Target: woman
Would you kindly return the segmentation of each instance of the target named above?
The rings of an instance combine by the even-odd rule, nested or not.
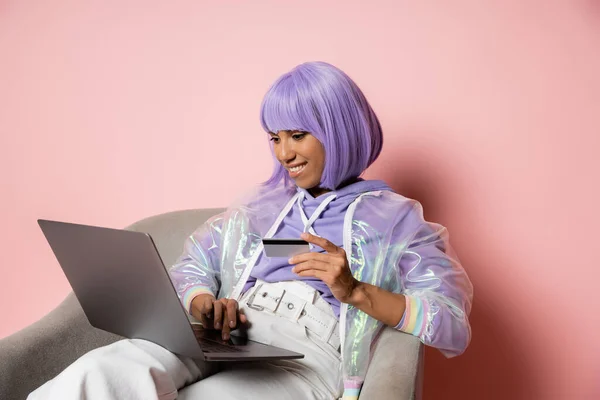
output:
[[[223,339],[228,339],[231,331],[245,325],[250,339],[303,353],[305,359],[248,364],[240,363],[223,366],[181,358],[154,344],[140,340],[125,340],[90,352],[32,394],[30,398],[124,398],[134,399],[211,398],[274,398],[357,399],[368,366],[370,346],[384,324],[419,337],[423,343],[439,348],[447,357],[463,353],[470,340],[469,314],[473,287],[449,246],[446,228],[424,221],[420,204],[397,194],[381,181],[361,180],[360,175],[378,158],[383,142],[379,121],[359,88],[348,76],[334,66],[320,62],[302,64],[280,77],[266,94],[261,109],[261,123],[271,142],[276,165],[270,179],[242,202],[204,224],[186,240],[183,254],[168,271],[185,308],[207,328],[221,330]],[[264,256],[261,238],[303,238],[311,244],[311,251],[288,260]],[[127,371],[126,378],[118,371]]]

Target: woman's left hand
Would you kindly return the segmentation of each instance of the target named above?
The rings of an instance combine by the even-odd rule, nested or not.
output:
[[[335,298],[344,303],[348,303],[351,298],[354,291],[360,283],[353,276],[348,264],[346,253],[343,249],[335,245],[326,239],[306,233],[302,233],[301,238],[324,249],[327,253],[310,252],[297,255],[289,259],[289,263],[296,266],[291,270],[299,276],[308,277],[314,277],[323,281],[330,289]]]

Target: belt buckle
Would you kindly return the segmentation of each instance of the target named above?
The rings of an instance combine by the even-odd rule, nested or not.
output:
[[[260,285],[259,285],[255,287],[253,292],[247,301],[246,304],[249,308],[259,311],[263,311],[264,309],[264,307],[259,305],[256,305],[252,304],[256,295],[256,294],[262,285],[261,283]]]
[[[264,309],[264,307],[262,306],[250,304],[247,304],[248,307],[255,310],[259,311],[263,311]]]

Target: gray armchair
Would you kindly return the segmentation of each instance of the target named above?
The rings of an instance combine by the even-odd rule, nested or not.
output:
[[[109,344],[120,339],[120,337],[94,328],[88,322],[75,296],[71,293],[59,306],[39,321],[8,337],[0,340],[0,399],[7,400],[25,399],[30,392],[52,378],[83,354],[95,348]],[[386,327],[376,345],[363,389],[360,396],[361,400],[382,400],[391,399],[398,400],[419,399],[422,385],[423,359],[422,344],[414,337]],[[171,265],[179,255],[185,240],[192,232],[208,218],[223,210],[217,209],[200,209],[173,212],[151,217],[135,223],[126,229],[136,231],[143,231],[151,234],[165,265]]]

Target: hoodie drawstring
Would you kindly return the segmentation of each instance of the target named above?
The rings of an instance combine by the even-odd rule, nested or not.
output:
[[[305,197],[305,193],[301,192],[297,199],[297,203],[304,226],[303,232],[308,232],[313,235],[318,236],[313,227],[311,227],[324,211],[327,206],[337,197],[335,193],[329,196],[322,202],[318,206],[309,219],[306,215],[302,206],[302,203]],[[315,246],[310,243],[310,247],[311,249]]]

